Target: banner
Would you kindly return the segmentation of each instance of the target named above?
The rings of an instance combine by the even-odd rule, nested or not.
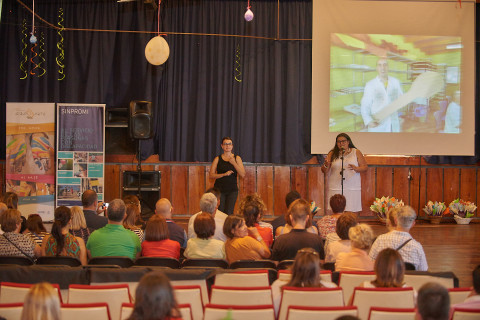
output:
[[[18,208],[24,216],[37,212],[45,222],[53,220],[54,207],[55,176],[54,159],[55,103],[6,103],[6,192],[15,192],[19,198],[19,204]]]
[[[104,117],[105,105],[67,104],[57,104],[57,206],[63,205],[68,206],[82,206],[81,201],[81,197],[84,191],[90,189],[95,191],[98,195],[98,200],[103,202],[104,184]]]

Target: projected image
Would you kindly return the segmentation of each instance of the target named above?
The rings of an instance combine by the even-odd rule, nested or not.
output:
[[[459,91],[461,78],[460,72],[462,43],[460,37],[368,34],[331,34],[330,69],[329,132],[405,132],[448,133],[453,134],[461,132],[462,114]]]

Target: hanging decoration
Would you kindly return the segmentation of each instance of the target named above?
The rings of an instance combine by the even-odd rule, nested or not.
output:
[[[28,75],[25,65],[27,63],[28,59],[27,55],[26,50],[28,46],[26,41],[28,36],[26,24],[26,19],[23,19],[22,26],[22,34],[23,36],[21,41],[23,46],[22,50],[21,51],[22,60],[20,62],[20,69],[23,75],[19,78],[22,80],[26,79]]]
[[[46,69],[44,68],[43,67],[44,62],[46,61],[44,57],[45,51],[44,47],[45,45],[45,40],[44,33],[42,32],[40,33],[39,46],[39,55],[38,55],[40,62],[38,63],[38,67],[40,74],[39,72],[38,77],[42,77],[46,72]]]
[[[248,0],[247,11],[245,13],[244,17],[247,22],[249,22],[253,20],[254,16],[253,12],[251,11],[250,0]]]
[[[158,9],[158,15],[157,36],[151,39],[147,44],[145,48],[145,56],[148,62],[154,65],[160,65],[164,63],[168,59],[170,51],[168,44],[165,39],[161,36],[160,31],[160,10],[161,0],[159,0]]]
[[[58,21],[57,25],[60,27],[57,30],[58,37],[59,39],[57,43],[58,54],[56,58],[56,62],[58,66],[58,71],[59,75],[58,80],[60,81],[64,79],[65,77],[64,70],[65,66],[63,63],[65,57],[64,46],[64,40],[63,33],[64,29],[63,20],[64,22],[63,14],[64,16],[63,8],[59,8],[58,13]]]
[[[35,49],[37,47],[37,43],[35,42],[33,46],[31,47],[32,57],[31,55],[30,61],[33,66],[34,67],[30,70],[30,74],[32,75],[36,75],[35,69],[39,68],[38,67],[37,63],[36,63],[35,59],[38,55]]]
[[[240,48],[240,44],[237,44],[235,55],[235,73],[234,77],[237,82],[242,82],[241,61],[241,55]]]
[[[36,36],[35,35],[35,0],[33,0],[32,9],[32,30],[30,39],[30,43],[32,44],[36,44],[37,40]]]

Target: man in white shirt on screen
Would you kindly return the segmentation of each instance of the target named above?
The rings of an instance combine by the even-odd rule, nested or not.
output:
[[[460,91],[456,91],[453,98],[453,101],[448,105],[445,117],[444,133],[460,133],[461,116],[460,97]]]
[[[379,75],[365,84],[364,93],[361,102],[361,113],[368,132],[400,132],[400,123],[397,111],[392,114],[379,123],[373,116],[403,94],[403,91],[399,80],[388,75],[389,68],[386,58],[379,57],[376,68]]]

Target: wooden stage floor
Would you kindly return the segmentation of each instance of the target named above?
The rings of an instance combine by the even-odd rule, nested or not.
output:
[[[448,224],[436,225],[426,224],[417,224],[411,230],[412,236],[423,245],[429,267],[429,271],[436,272],[452,271],[459,279],[459,287],[472,287],[472,270],[478,265],[480,265],[480,223],[472,223],[467,225]],[[376,235],[387,232],[387,227],[378,225],[371,225]]]

